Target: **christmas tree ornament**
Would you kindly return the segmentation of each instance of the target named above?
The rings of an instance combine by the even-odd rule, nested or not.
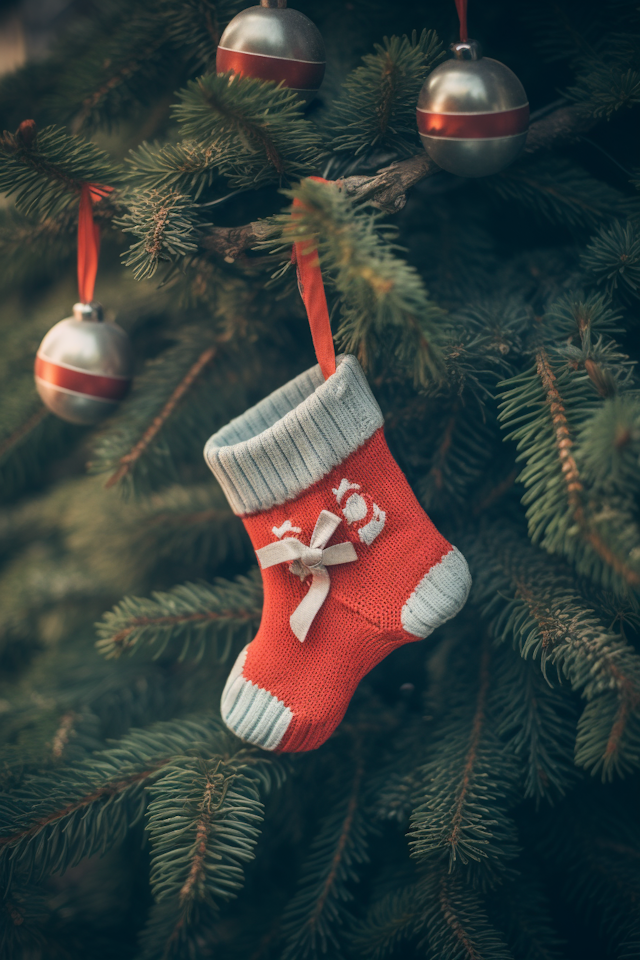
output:
[[[73,308],[73,315],[54,325],[44,337],[37,352],[34,371],[37,391],[47,408],[62,419],[75,424],[91,425],[99,422],[111,413],[128,391],[133,371],[133,354],[128,335],[117,324],[104,321],[101,305],[92,301],[98,262],[99,246],[99,231],[92,214],[92,198],[102,198],[110,188],[84,184],[81,190],[78,231],[78,277],[80,300]]]
[[[212,436],[205,447],[205,458],[251,538],[263,573],[264,599],[262,621],[255,639],[240,653],[222,693],[221,710],[224,721],[240,738],[270,751],[310,751],[324,742],[339,724],[360,679],[390,652],[402,644],[423,638],[458,612],[467,599],[471,581],[465,558],[438,531],[422,509],[387,446],[383,431],[383,417],[355,356],[335,357],[317,251],[294,245],[302,295],[308,313],[319,364],[295,378]]]
[[[466,21],[466,0],[456,0],[460,21],[460,42],[451,45],[453,58],[434,69],[424,82],[418,99],[417,122],[422,144],[435,163],[446,171],[465,177],[481,177],[497,173],[512,163],[525,144],[529,121],[529,105],[524,88],[513,72],[501,62],[482,56],[480,45],[474,40],[468,39]]]
[[[305,100],[311,100],[321,85],[325,70],[325,50],[322,36],[313,22],[301,12],[287,8],[286,0],[261,0],[261,5],[247,8],[233,18],[223,33],[217,50],[216,67],[218,73],[232,72],[243,76],[281,83],[294,90]]]

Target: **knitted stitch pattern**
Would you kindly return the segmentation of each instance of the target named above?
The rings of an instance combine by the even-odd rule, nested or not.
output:
[[[383,435],[381,414],[355,357],[339,358],[337,372],[325,382],[316,367],[291,382],[211,438],[204,454],[245,524],[263,569],[264,609],[257,637],[241,652],[225,686],[221,708],[224,721],[240,738],[273,751],[312,750],[325,741],[340,723],[359,680],[396,646],[421,639],[458,612],[469,594],[470,578],[465,559],[437,530],[419,504],[390,453]],[[308,550],[324,510],[336,527],[322,548]],[[302,559],[287,558],[286,539],[294,539]],[[277,558],[270,567],[264,547],[281,542],[268,550]],[[247,503],[259,507],[248,514],[241,508]],[[298,610],[303,600],[310,610]],[[257,425],[265,428],[250,437]]]

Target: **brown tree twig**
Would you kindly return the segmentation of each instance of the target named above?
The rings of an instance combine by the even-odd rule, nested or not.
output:
[[[120,459],[120,465],[104,486],[108,488],[117,484],[129,473],[136,461],[140,458],[169,418],[177,405],[209,363],[213,360],[216,353],[216,347],[210,347],[202,353],[173,392],[161,411],[155,418],[139,440],[131,450]]]
[[[30,417],[15,431],[0,444],[0,458],[4,457],[13,448],[22,441],[22,439],[39,425],[48,415],[49,411],[44,406],[39,409]]]
[[[626,563],[606,544],[590,522],[585,511],[583,501],[584,490],[577,464],[572,452],[573,441],[567,419],[564,403],[559,391],[556,378],[545,350],[541,348],[536,357],[537,371],[543,386],[549,406],[551,420],[566,488],[568,503],[573,512],[574,518],[582,534],[598,556],[632,587],[637,589],[640,585],[640,575]]]
[[[408,190],[427,177],[437,174],[441,170],[425,152],[382,169],[372,176],[351,176],[338,181],[341,190],[348,196],[359,201],[367,200],[375,206],[388,213],[396,213],[404,207]],[[530,125],[523,154],[528,155],[554,147],[559,142],[571,142],[590,130],[598,121],[579,105],[569,105],[558,108]],[[216,252],[230,261],[237,259],[246,251],[274,234],[278,228],[267,221],[256,221],[242,226],[228,228],[222,227],[214,228],[200,240],[200,244],[203,249]]]
[[[98,642],[98,646],[102,648],[113,647],[117,652],[117,656],[130,647],[129,638],[136,630],[146,627],[166,627],[189,623],[210,622],[226,619],[232,619],[246,621],[259,620],[260,610],[249,611],[242,609],[235,609],[219,611],[208,611],[186,614],[167,615],[155,617],[142,616],[134,618],[130,621],[128,626],[123,628],[113,635]]]

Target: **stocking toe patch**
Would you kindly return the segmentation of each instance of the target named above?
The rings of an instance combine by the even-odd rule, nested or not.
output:
[[[243,676],[242,672],[248,649],[247,645],[238,657],[225,685],[221,700],[221,713],[223,721],[240,739],[267,750],[275,750],[281,742],[293,718],[293,713],[282,701]]]

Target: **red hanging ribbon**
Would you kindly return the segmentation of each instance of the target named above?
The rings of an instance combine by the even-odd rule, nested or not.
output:
[[[460,40],[463,42],[467,42],[468,38],[467,25],[467,0],[455,0],[455,2],[460,24]]]
[[[299,289],[306,308],[316,356],[325,380],[336,372],[335,352],[326,298],[318,253],[315,247],[309,248],[308,242],[294,242],[292,260],[296,263]],[[304,207],[302,201],[295,197],[293,205],[295,209]],[[317,182],[324,183],[331,182],[318,177],[310,177]]]
[[[81,303],[90,304],[93,299],[98,263],[100,244],[100,230],[93,218],[93,202],[104,198],[114,188],[98,184],[83,183],[81,188],[78,218],[78,238],[77,261],[79,297]]]

